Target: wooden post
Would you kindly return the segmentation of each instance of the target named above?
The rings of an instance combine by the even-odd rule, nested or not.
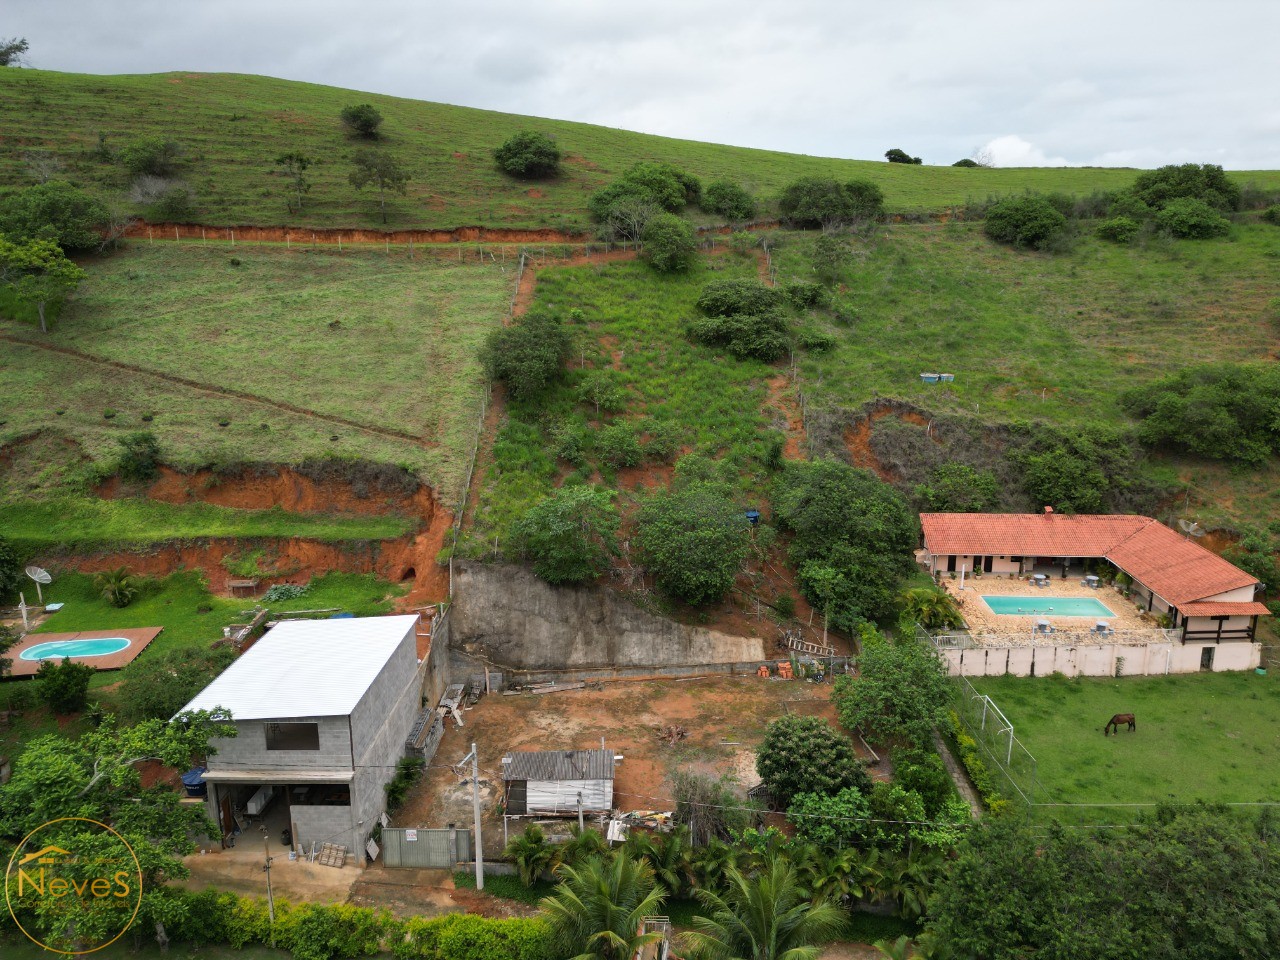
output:
[[[202,237],[202,244],[207,244],[207,238],[205,229],[202,225],[201,231]]]
[[[176,223],[174,227],[175,237],[175,242],[179,242],[179,229]]]
[[[412,236],[410,236],[409,241],[409,245],[410,259],[413,260],[414,258],[414,244]]]
[[[235,244],[234,228],[229,230],[231,245],[234,246]]]

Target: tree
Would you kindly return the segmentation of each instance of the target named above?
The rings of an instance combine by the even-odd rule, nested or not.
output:
[[[815,272],[824,283],[833,284],[839,279],[840,272],[851,258],[851,252],[848,244],[839,237],[829,234],[825,234],[815,239],[810,258]]]
[[[990,512],[999,505],[1000,487],[994,474],[988,470],[983,470],[957,462],[949,462],[941,465],[931,471],[926,482],[916,487],[914,494],[932,512]]]
[[[1239,210],[1241,203],[1241,189],[1230,180],[1221,166],[1210,164],[1200,165],[1189,163],[1180,165],[1169,165],[1138,174],[1129,192],[1153,209],[1159,210],[1175,199],[1193,199],[1201,201],[1219,210]]]
[[[148,431],[141,431],[125,435],[120,439],[121,451],[117,464],[117,472],[123,480],[130,482],[149,482],[159,475],[160,451],[158,442],[154,434]]]
[[[370,149],[366,149],[357,153],[353,159],[354,168],[349,177],[349,182],[359,190],[370,184],[378,190],[379,200],[383,223],[387,223],[386,206],[386,194],[388,190],[403,196],[407,193],[408,174],[388,152]]]
[[[557,848],[548,842],[541,827],[536,824],[529,824],[523,833],[511,838],[503,851],[503,856],[514,863],[522,883],[527,887],[531,887],[547,871],[553,868],[557,862]]]
[[[0,39],[0,67],[21,66],[25,60],[25,55],[29,48],[28,41],[24,38],[12,37],[7,39]]]
[[[0,233],[17,242],[35,239],[51,240],[67,251],[98,250],[102,245],[101,232],[108,219],[107,209],[101,201],[63,181],[53,180],[24,188],[6,197],[0,204]]]
[[[979,168],[981,165],[975,160],[971,158],[964,158],[957,161],[952,164],[953,167],[968,168]]]
[[[690,203],[697,203],[701,196],[701,184],[696,178],[668,164],[658,163],[638,163],[611,184],[594,193],[588,201],[588,209],[593,219],[601,224],[604,233],[621,239],[640,239],[647,221],[662,211],[677,213]]]
[[[794,796],[787,809],[787,819],[795,828],[797,837],[827,852],[860,845],[866,842],[870,830],[871,808],[866,792],[854,785],[830,794],[818,793],[799,793]]]
[[[1155,223],[1158,229],[1175,237],[1191,239],[1209,239],[1227,235],[1230,231],[1230,221],[1218,213],[1206,202],[1192,198],[1177,198],[1168,201],[1155,215]]]
[[[645,245],[645,255],[652,268],[661,273],[686,272],[696,260],[697,244],[692,226],[685,220],[672,214],[661,213],[648,220],[641,235]]]
[[[734,278],[711,280],[703,286],[696,304],[699,310],[709,316],[731,316],[739,314],[758,314],[774,310],[783,304],[783,292],[777,288],[767,286],[758,280]]]
[[[690,842],[697,848],[705,848],[714,841],[729,841],[753,824],[755,815],[735,792],[729,775],[717,779],[709,776],[682,770],[677,770],[671,774],[675,804],[674,821],[688,829]]]
[[[952,698],[952,688],[945,669],[937,656],[913,637],[905,638],[894,644],[869,633],[864,635],[858,675],[837,677],[833,694],[841,724],[850,730],[861,728],[876,739],[900,738],[920,747],[929,742],[934,728],[945,719]]]
[[[4,655],[10,649],[21,639],[15,630],[5,625],[0,625],[0,678],[6,676],[10,671],[12,664],[12,660]]]
[[[311,158],[300,152],[295,151],[279,155],[274,162],[280,167],[291,183],[292,197],[287,204],[290,212],[300,212],[303,206],[304,198],[311,188],[311,184],[306,176],[306,172],[314,162]]]
[[[645,563],[653,571],[658,587],[671,596],[694,606],[721,600],[729,590],[749,550],[750,543],[744,514],[716,488],[701,484],[693,484],[685,488],[656,494],[642,506],[638,516],[636,539]]]
[[[494,151],[494,157],[499,167],[506,173],[520,177],[549,177],[558,173],[562,155],[554,140],[545,134],[526,130],[513,135]]]
[[[689,321],[686,328],[693,339],[710,346],[719,346],[739,360],[755,359],[765,363],[773,362],[786,354],[791,342],[789,325],[785,317],[775,310],[757,314],[739,314],[698,318]]]
[[[985,217],[984,230],[991,239],[1018,247],[1027,247],[1042,250],[1047,248],[1066,233],[1067,219],[1045,197],[1033,195],[1008,198],[998,201],[989,208]]]
[[[702,207],[709,212],[721,215],[731,222],[740,222],[752,220],[756,214],[756,204],[750,193],[740,185],[729,180],[722,179],[713,181],[705,187]]]
[[[902,593],[899,597],[904,613],[914,621],[929,629],[935,629],[960,626],[963,622],[962,618],[953,598],[946,590],[931,586],[913,588]]]
[[[780,215],[794,226],[809,226],[818,225],[828,232],[844,226],[874,219],[883,214],[883,193],[877,185],[869,181],[853,181],[844,185],[831,178],[807,177],[792,182],[785,187],[779,200]]]
[[[694,960],[815,960],[821,951],[818,945],[837,937],[845,919],[844,911],[822,897],[812,901],[806,896],[790,863],[780,857],[763,867],[756,876],[748,878],[733,867],[726,872],[727,887],[722,895],[706,889],[695,892],[707,915],[695,915],[692,929],[680,937],[686,955]]]
[[[528,312],[516,325],[499,328],[490,333],[480,351],[480,360],[490,376],[503,382],[514,399],[523,400],[536,396],[562,377],[571,344],[570,335],[557,316],[540,310]]]
[[[851,741],[822,718],[787,715],[770,722],[757,756],[756,768],[777,808],[786,809],[797,794],[829,795],[853,787],[865,792],[870,789],[870,782],[854,752]]]
[[[42,333],[48,333],[47,312],[50,307],[57,311],[86,276],[85,271],[69,260],[54,241],[37,239],[14,243],[0,234],[0,282],[12,289],[19,303],[36,308]]]
[[[614,492],[583,485],[560,488],[530,508],[515,525],[513,533],[533,560],[533,571],[545,581],[554,585],[582,583],[596,578],[607,569],[611,558],[617,551],[616,536],[619,520],[612,501]]]
[[[631,960],[643,947],[661,941],[662,933],[640,933],[642,919],[661,913],[666,891],[656,883],[652,869],[644,860],[636,861],[622,852],[608,859],[592,858],[579,867],[560,867],[561,884],[554,893],[541,901],[542,913],[551,927],[557,956],[585,960]]]
[[[383,120],[382,116],[371,104],[347,105],[340,112],[340,119],[349,136],[371,140],[377,139],[379,135],[379,128]]]
[[[158,136],[142,136],[132,140],[120,150],[119,159],[133,175],[148,175],[158,177],[170,177],[177,171],[181,158],[181,148],[177,142]]]
[[[136,597],[139,588],[136,579],[130,575],[126,567],[121,567],[99,573],[95,578],[94,585],[102,598],[107,600],[112,606],[120,608],[126,607]]]
[[[178,712],[234,660],[235,654],[229,647],[208,650],[173,652],[137,661],[124,675],[122,711],[129,720],[136,721],[149,719],[167,720]]]
[[[87,693],[89,684],[96,671],[91,666],[65,658],[60,661],[48,659],[41,662],[37,675],[40,697],[55,714],[66,715],[83,710],[87,702]]]
[[[23,574],[23,565],[12,543],[0,535],[0,600],[5,600],[16,595],[22,582]]]
[[[1020,456],[1018,460],[1023,472],[1022,479],[1023,486],[1033,504],[1051,506],[1063,513],[1097,513],[1103,511],[1105,494],[1110,486],[1106,475],[1097,463],[1067,447],[1063,446],[1052,450]]]
[[[891,163],[918,165],[922,164],[922,159],[918,157],[912,157],[904,151],[898,148],[892,148],[885,153],[886,159]]]

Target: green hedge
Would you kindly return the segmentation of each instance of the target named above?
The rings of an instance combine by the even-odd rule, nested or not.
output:
[[[951,737],[970,778],[979,793],[985,808],[992,813],[1000,813],[1011,808],[1011,802],[1003,797],[997,785],[995,776],[982,758],[976,742],[967,732],[957,713],[953,709],[950,713]]]

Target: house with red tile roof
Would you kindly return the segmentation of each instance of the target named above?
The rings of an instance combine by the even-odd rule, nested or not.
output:
[[[925,566],[933,575],[957,571],[1023,575],[1035,569],[1060,569],[1064,575],[1085,560],[1106,561],[1132,579],[1132,594],[1138,603],[1156,615],[1167,613],[1183,644],[1254,640],[1259,616],[1270,615],[1267,607],[1255,599],[1263,586],[1250,574],[1152,518],[1134,515],[1064,515],[1046,507],[1042,514],[921,513]]]

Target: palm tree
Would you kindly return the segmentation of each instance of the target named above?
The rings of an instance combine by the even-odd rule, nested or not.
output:
[[[558,860],[560,864],[574,866],[594,856],[598,857],[606,855],[609,850],[608,843],[600,832],[591,828],[579,829],[576,825],[571,827],[572,837],[560,845],[558,852]]]
[[[962,626],[963,620],[953,598],[946,590],[930,586],[909,589],[900,594],[898,599],[903,607],[903,611],[927,629]]]
[[[656,878],[672,896],[679,896],[689,886],[692,868],[692,849],[689,842],[689,830],[687,826],[679,825],[670,832],[662,835],[652,854],[648,859],[654,870]]]
[[[138,593],[138,589],[135,579],[131,576],[124,566],[111,570],[100,572],[95,579],[95,587],[99,592],[101,597],[109,602],[113,606],[120,608],[126,607]]]
[[[915,920],[924,915],[929,897],[942,873],[943,859],[939,851],[919,848],[911,848],[890,863],[884,873],[884,880],[881,891],[883,895],[896,901],[899,915],[904,919]]]
[[[717,889],[721,887],[729,869],[736,865],[737,853],[734,847],[718,839],[712,839],[708,844],[691,851],[691,870],[696,886],[706,889]]]
[[[557,949],[555,955],[581,960],[631,960],[642,947],[662,940],[662,933],[639,933],[642,920],[659,912],[665,899],[665,890],[656,883],[652,869],[644,860],[636,860],[621,852],[609,859],[592,857],[578,867],[562,866],[559,871],[562,881],[553,894],[542,899],[541,908],[552,930]]]
[[[850,848],[831,851],[811,845],[791,855],[801,886],[811,899],[828,899],[834,902],[855,901],[874,896],[882,875],[879,850],[874,847],[866,851]]]
[[[694,930],[683,934],[682,944],[693,960],[814,960],[822,950],[818,945],[837,935],[844,921],[844,912],[825,898],[810,903],[791,865],[783,859],[777,859],[749,879],[732,867],[727,873],[727,889],[723,895],[698,890],[698,899],[710,915],[693,917]]]
[[[555,867],[559,852],[556,846],[547,841],[541,828],[535,824],[530,824],[521,835],[511,838],[504,850],[503,855],[514,862],[522,883],[528,888],[546,871]]]

